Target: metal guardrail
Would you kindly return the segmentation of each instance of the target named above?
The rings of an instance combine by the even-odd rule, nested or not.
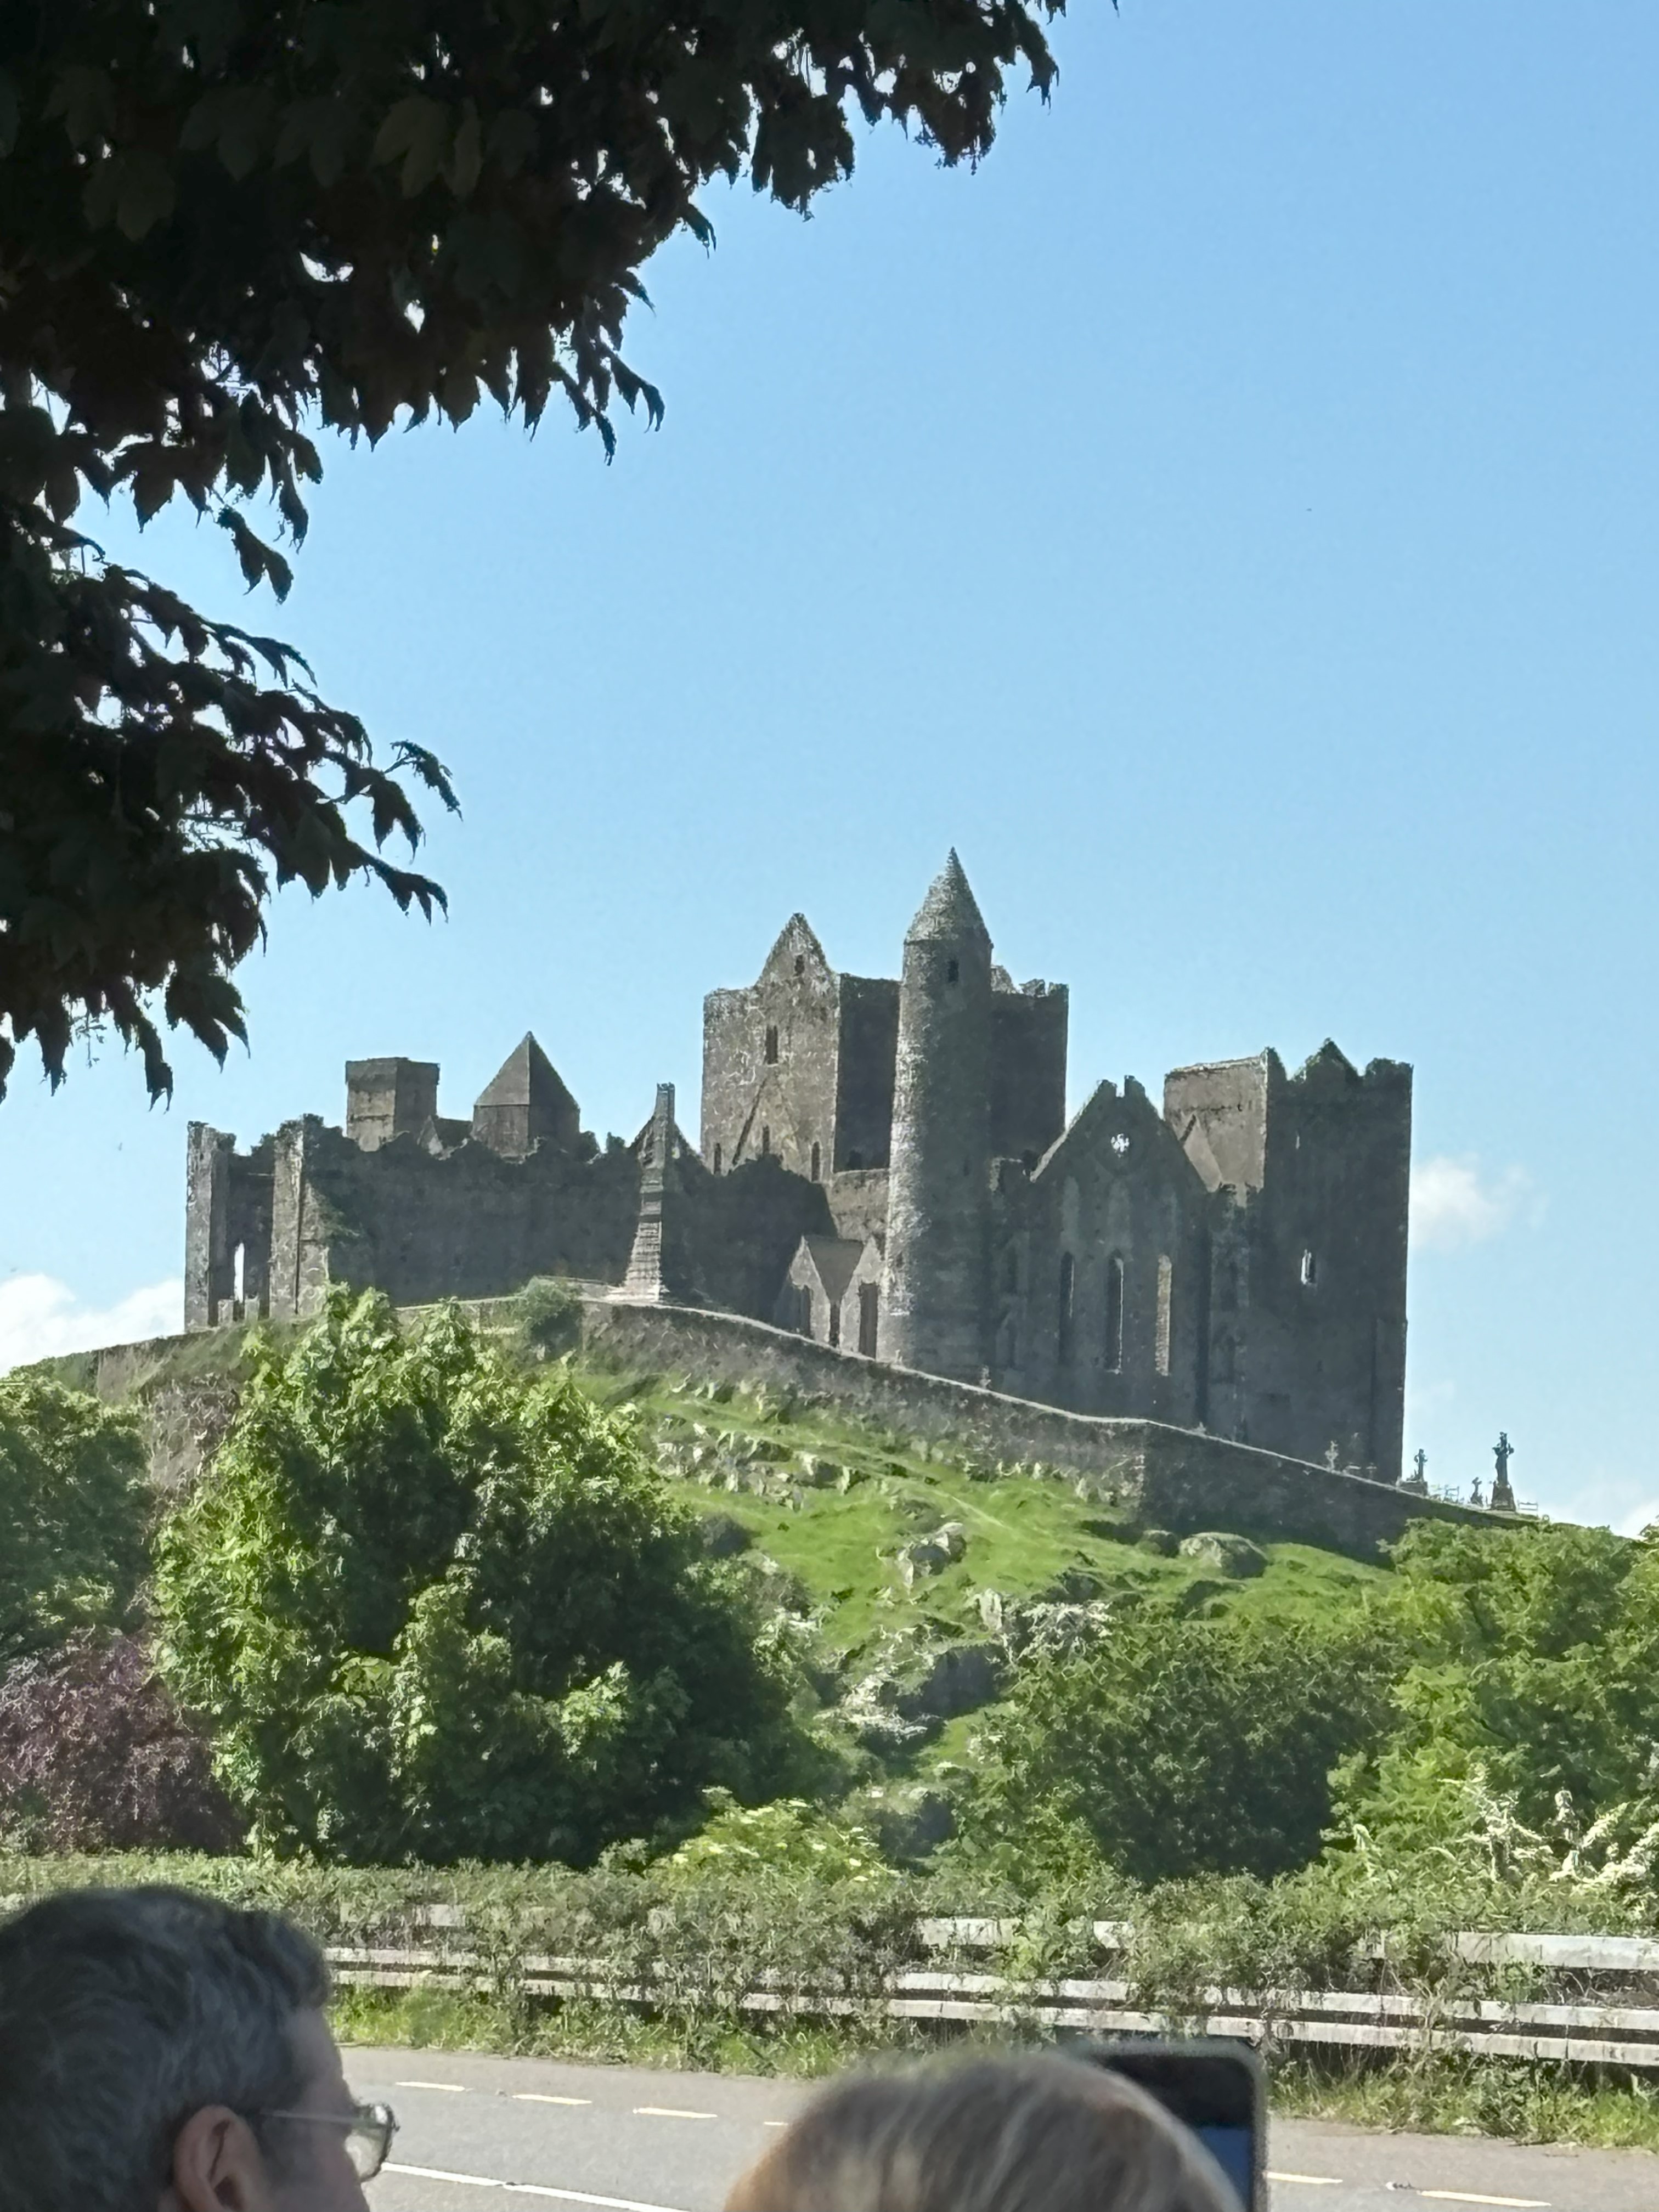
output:
[[[734,2001],[746,2013],[806,2018],[889,2017],[927,2023],[1006,2022],[1097,2033],[1206,2033],[1260,2043],[1383,2051],[1460,2052],[1543,2063],[1597,2064],[1659,2075],[1659,2006],[1510,2001],[1350,1990],[1292,1990],[1266,1995],[1218,1986],[1200,1991],[1200,2017],[1176,2016],[1133,2005],[1132,1984],[1116,1978],[1023,1978],[927,1966],[891,1973],[869,1995],[784,1987],[777,1977],[762,1977]],[[1456,1954],[1473,1966],[1524,1965],[1583,1976],[1659,1977],[1659,1939],[1468,1933],[1453,1938]],[[333,1947],[327,1955],[339,1983],[378,1987],[445,1986],[487,1990],[495,1981],[485,1954],[464,1945],[457,1948]],[[670,1979],[618,1981],[601,1962],[567,1955],[529,1954],[514,1961],[514,1980],[531,1994],[646,2008],[674,1998]],[[917,1923],[923,1948],[945,1953],[998,1949],[1018,1936],[1015,1920],[933,1918]],[[1123,1923],[1094,1923],[1094,1940],[1105,1952],[1121,1951],[1129,1932]],[[432,1906],[416,1917],[436,1931],[465,1924],[456,1907]]]

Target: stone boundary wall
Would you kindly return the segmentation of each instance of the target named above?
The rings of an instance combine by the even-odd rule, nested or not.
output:
[[[663,1304],[622,1302],[604,1285],[571,1282],[580,1298],[584,1352],[633,1372],[688,1375],[818,1399],[873,1425],[927,1441],[951,1440],[994,1461],[1037,1461],[1074,1472],[1089,1492],[1178,1534],[1217,1527],[1370,1557],[1421,1517],[1492,1527],[1514,1525],[1507,1516],[1446,1502],[1222,1438],[1154,1422],[1084,1415],[865,1358],[738,1315]],[[222,1373],[193,1376],[167,1371],[180,1352],[201,1358],[213,1331],[114,1346],[86,1356],[88,1385],[107,1401],[137,1391],[148,1401],[154,1476],[168,1490],[187,1484],[234,1412],[236,1388]],[[517,1298],[459,1301],[484,1328],[510,1328],[519,1317]],[[434,1310],[413,1307],[403,1317],[411,1321]]]
[[[867,1358],[738,1316],[589,1296],[583,1304],[583,1349],[624,1368],[797,1391],[910,1437],[963,1441],[991,1459],[1039,1461],[1097,1479],[1099,1495],[1132,1509],[1145,1523],[1185,1533],[1217,1526],[1369,1556],[1423,1516],[1486,1526],[1509,1525],[1507,1516],[1432,1498],[1234,1442],[1154,1422],[1082,1415]]]

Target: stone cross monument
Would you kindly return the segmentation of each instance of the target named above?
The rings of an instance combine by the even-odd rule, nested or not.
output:
[[[1492,1487],[1490,1504],[1492,1510],[1510,1513],[1516,1510],[1515,1496],[1509,1480],[1508,1467],[1514,1450],[1505,1432],[1501,1432],[1494,1450],[1496,1469]]]

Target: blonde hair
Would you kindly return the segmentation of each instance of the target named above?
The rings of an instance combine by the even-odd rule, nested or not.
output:
[[[850,2077],[823,2092],[735,2185],[725,2212],[1239,2212],[1238,2201],[1207,2153],[1146,2094],[1121,2075],[1077,2060],[1049,2055],[975,2061],[939,2069]]]

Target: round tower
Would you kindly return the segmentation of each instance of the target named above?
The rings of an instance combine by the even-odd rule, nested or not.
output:
[[[991,941],[954,849],[907,933],[900,990],[886,1237],[878,1341],[880,1358],[955,1379],[978,1382],[988,1358],[988,1250],[992,994]]]

